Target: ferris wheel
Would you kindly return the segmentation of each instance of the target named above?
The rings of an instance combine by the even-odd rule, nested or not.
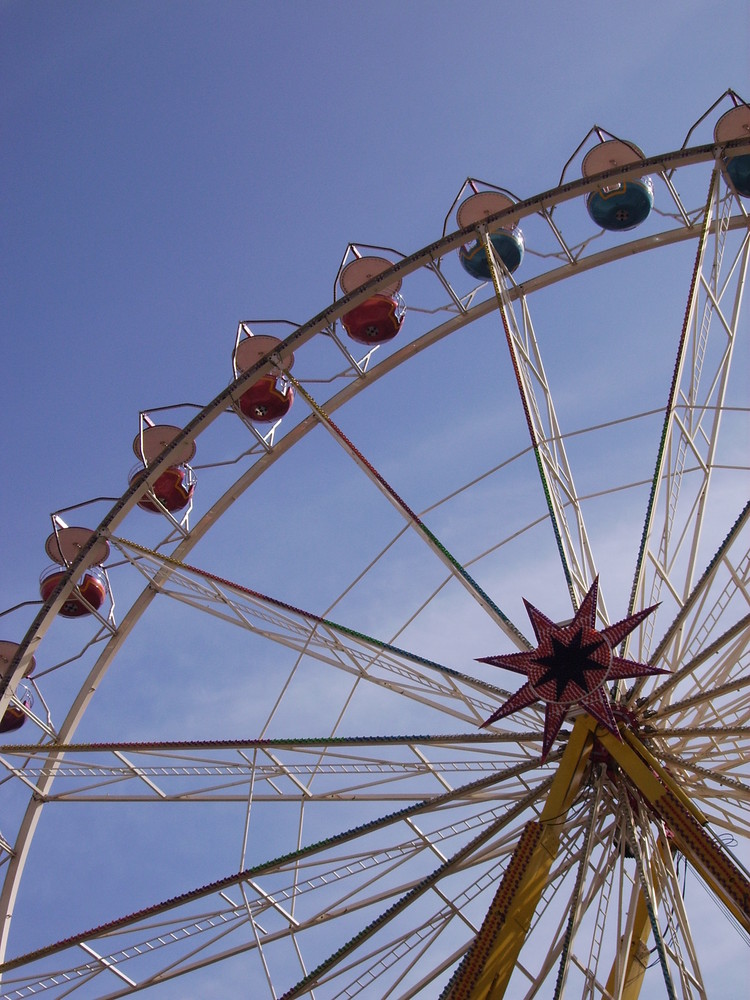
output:
[[[556,185],[530,198],[472,177],[461,187],[436,241],[414,253],[350,243],[336,275],[333,303],[307,322],[248,320],[237,328],[224,386],[208,404],[160,405],[141,412],[132,446],[137,463],[120,498],[56,510],[44,548],[53,565],[43,576],[33,622],[2,640],[1,997],[227,996],[345,998],[694,998],[726,995],[750,936],[750,544],[747,321],[740,310],[750,254],[750,108],[730,90],[692,127],[682,148],[653,156],[596,126],[568,160]],[[28,609],[20,607],[4,617],[8,631]]]

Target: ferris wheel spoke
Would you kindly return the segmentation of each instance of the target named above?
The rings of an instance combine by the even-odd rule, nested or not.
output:
[[[513,298],[521,313],[521,321],[517,319],[509,291],[510,277],[498,261],[486,231],[483,242],[514,371],[552,525],[574,611],[578,608],[597,575],[596,567],[584,521],[579,498],[568,461],[562,433],[556,416],[552,395],[533,326],[526,296],[520,292]],[[602,598],[600,611],[603,623],[608,624],[606,608]],[[568,512],[572,513],[573,523],[571,528]]]
[[[529,1000],[547,991],[564,990],[563,996],[624,995],[624,984],[635,982],[656,959],[655,932],[660,943],[663,963],[661,977],[669,982],[686,980],[699,987],[697,993],[687,990],[686,995],[704,996],[700,989],[701,978],[688,925],[674,913],[681,905],[680,884],[663,841],[660,849],[649,817],[640,812],[632,819],[629,834],[624,818],[602,824],[593,813],[594,796],[590,797],[588,809],[568,828],[564,862],[550,873],[547,904],[538,908],[508,989]],[[586,860],[581,858],[584,828],[590,828],[591,842]],[[618,946],[613,953],[604,928],[616,927]],[[660,851],[668,856],[666,863],[647,862]],[[608,811],[610,816],[623,812],[610,800]],[[636,857],[641,858],[645,877],[639,877]],[[652,968],[649,981],[653,990],[656,970]],[[652,904],[645,905],[644,888]]]
[[[742,727],[750,721],[750,710],[747,693],[750,688],[750,676],[741,676],[731,681],[701,690],[680,700],[672,703],[658,711],[657,717],[660,724],[669,719],[668,725],[674,720],[680,725],[690,725],[694,727],[699,723],[705,721],[718,721],[723,717],[733,725]],[[713,716],[711,720],[707,719],[708,715]],[[738,695],[736,699],[728,697]]]
[[[571,959],[571,946],[583,912],[583,893],[587,870],[590,864],[599,809],[602,801],[602,785],[600,781],[596,787],[593,798],[580,840],[580,858],[577,865],[578,871],[575,878],[571,899],[568,909],[568,917],[562,941],[561,957],[557,973],[554,992],[554,1000],[560,1000],[564,990]]]
[[[129,552],[134,565],[165,595],[190,605],[265,638],[355,676],[389,688],[469,723],[480,726],[506,692],[487,682],[316,615],[152,551],[126,539],[111,539],[123,553]]]
[[[671,704],[693,699],[693,712],[671,720],[671,725],[693,725],[702,711],[710,711],[710,692],[716,688],[729,691],[728,685],[740,684],[747,669],[747,646],[750,634],[750,503],[747,503],[713,557],[653,653],[652,662],[666,665],[672,671],[665,679],[638,679],[628,694],[626,702],[629,706],[637,704],[656,714],[671,711]],[[724,724],[740,724],[736,718],[723,715]],[[716,711],[727,709],[726,698],[722,708],[718,697]]]
[[[750,240],[746,231],[735,245],[731,242],[729,222],[734,204],[734,194],[723,184],[718,166],[712,175],[675,364],[631,597],[631,608],[650,606],[662,600],[678,616],[692,589],[699,558],[701,536],[711,510],[709,501],[715,469],[732,458],[719,452],[719,431],[725,406],[750,251]],[[644,658],[651,648],[655,618],[642,631],[637,657]]]
[[[456,559],[385,479],[361,453],[325,411],[290,372],[285,372],[286,376],[304,398],[322,424],[393,505],[407,520],[429,547],[448,568],[455,577],[519,649],[530,649],[529,641],[473,578],[461,563]]]
[[[672,768],[674,774],[679,775],[682,788],[700,807],[712,825],[720,827],[732,837],[750,835],[750,774],[745,753],[741,747],[737,747],[734,752],[698,761],[664,752],[660,754],[660,760]]]
[[[281,1000],[289,1000],[302,995],[326,979],[330,971],[336,967],[341,960],[352,953],[362,942],[371,938],[406,909],[416,903],[421,896],[457,869],[473,854],[504,827],[510,818],[520,817],[533,799],[527,798],[501,818],[485,825],[481,832],[415,885],[394,904],[359,932],[337,951],[321,963],[305,977],[283,994]],[[534,794],[536,796],[552,783],[553,778],[548,778]]]
[[[511,766],[520,765],[519,777],[538,768],[538,760],[518,748],[525,744],[533,755],[542,740],[537,732],[490,733],[471,732],[456,735],[241,740],[146,743],[75,744],[49,746],[15,745],[0,748],[0,762],[19,779],[33,786],[45,772],[54,769],[57,779],[54,792],[43,794],[43,801],[61,804],[80,802],[243,802],[249,798],[255,803],[397,802],[409,801],[459,784],[479,774],[497,774]],[[501,785],[488,795],[506,798]],[[519,793],[513,787],[508,792],[511,798]]]
[[[162,981],[234,953],[270,948],[327,922],[348,921],[360,911],[381,909],[384,915],[373,922],[379,926],[389,922],[394,898],[404,908],[451,873],[461,875],[457,898],[444,897],[439,915],[411,929],[404,939],[420,941],[424,926],[435,928],[454,919],[465,924],[465,933],[472,932],[461,908],[483,890],[490,872],[511,849],[517,836],[514,824],[537,801],[539,793],[551,780],[543,771],[514,799],[483,798],[484,790],[525,774],[528,764],[485,777],[452,791],[421,801],[360,826],[194,890],[0,965],[6,987],[12,970],[29,968],[28,978],[14,980],[11,988],[58,987],[51,995],[65,996],[72,983],[79,983],[104,970],[112,970],[139,989],[148,981]],[[93,960],[39,972],[41,962],[82,947]],[[451,843],[459,845],[427,879],[413,867],[418,857],[428,860],[450,848]],[[398,940],[378,946],[398,958],[403,957]],[[414,827],[416,817],[434,816],[428,831]],[[488,851],[478,850],[503,830],[506,834]],[[216,947],[227,948],[224,938],[233,934],[235,943],[217,956]],[[247,904],[232,897],[234,888],[242,888]],[[304,915],[294,904],[310,896]],[[382,838],[383,830],[393,829],[390,846]],[[130,987],[106,993],[110,996],[128,995]],[[153,964],[166,947],[170,955]]]

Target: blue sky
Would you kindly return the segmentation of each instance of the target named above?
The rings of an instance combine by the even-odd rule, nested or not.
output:
[[[748,74],[744,3],[679,3],[615,5],[586,2],[563,14],[551,2],[520,5],[429,3],[342,4],[338,3],[2,3],[3,232],[2,241],[5,429],[2,458],[24,481],[21,523],[17,489],[3,490],[0,530],[18,577],[4,580],[9,602],[34,590],[49,511],[96,494],[117,495],[127,472],[139,408],[181,400],[206,401],[226,379],[237,319],[280,316],[301,322],[330,301],[336,269],[349,240],[412,250],[439,235],[445,214],[466,175],[490,180],[523,195],[554,185],[565,160],[594,122],[639,143],[646,152],[678,147],[689,125],[729,86],[742,93]]]
[[[0,0],[0,189],[3,193],[0,244],[4,488],[0,496],[0,608],[36,599],[51,511],[97,497],[118,497],[127,483],[139,410],[175,403],[208,403],[230,380],[234,334],[241,318],[304,321],[331,303],[337,269],[349,241],[412,252],[442,235],[445,216],[467,175],[489,181],[525,197],[554,186],[567,159],[594,123],[637,144],[649,155],[678,148],[690,126],[729,87],[750,98],[747,4],[741,0],[677,0],[655,3],[452,2],[307,3]],[[343,485],[348,470],[333,446],[319,453],[304,444],[292,469],[272,473],[214,541],[198,547],[193,562],[322,613],[377,546],[396,531],[393,512],[371,514],[366,484]],[[456,465],[427,482],[414,473],[417,456],[445,447],[447,428],[432,429],[426,415],[434,390],[401,371],[372,393],[376,411],[392,416],[382,438],[371,410],[353,406],[349,425],[368,456],[419,510],[484,467],[486,448],[497,448],[498,460],[525,446],[522,428],[490,423],[458,410],[453,430]],[[135,690],[124,667],[101,689],[101,708],[88,725],[93,736],[132,735],[196,735],[206,717],[217,732],[227,712],[236,733],[246,717],[217,678],[204,716],[195,705],[201,682],[180,683],[190,649],[164,654],[164,636],[184,625],[172,615],[156,636],[146,628],[134,638],[124,661],[139,671]],[[602,330],[612,313],[634,308],[640,336],[679,317],[689,276],[689,254],[680,260],[675,289],[640,291],[644,272],[633,262],[624,283],[594,285],[585,326],[577,310],[561,315],[559,300],[541,297],[539,317],[549,330],[553,373],[582,375],[563,340],[575,332],[594,339],[589,364],[612,376]],[[479,383],[487,411],[510,386],[479,331],[467,345],[464,380],[448,394]],[[369,606],[351,602],[361,628],[396,628],[391,579],[373,582]],[[597,401],[597,381],[584,402],[575,387],[558,399],[569,426],[584,426],[600,406],[617,405],[610,391]],[[476,522],[527,494],[521,473],[511,486],[476,493]],[[671,355],[658,346],[638,389],[620,379],[622,405],[668,370]],[[435,521],[459,549],[472,528],[448,511]],[[35,610],[32,606],[5,618],[1,638],[20,639]],[[208,461],[235,445],[215,435],[196,460]],[[325,520],[341,497],[340,546]],[[69,519],[94,524],[107,508],[102,504]],[[168,660],[166,682],[144,668],[152,659]],[[208,633],[191,636],[207,659],[214,640]],[[475,622],[477,642],[495,641],[486,624]],[[436,586],[440,576],[430,567],[419,585]],[[404,575],[412,572],[409,549],[397,562]],[[131,698],[127,721],[116,715],[123,698]],[[165,877],[163,894],[179,890],[179,880]],[[527,629],[517,592],[513,609]],[[225,656],[240,656],[234,636]],[[560,588],[544,580],[551,601]],[[470,427],[472,447],[458,446]],[[600,524],[601,544],[615,547]]]

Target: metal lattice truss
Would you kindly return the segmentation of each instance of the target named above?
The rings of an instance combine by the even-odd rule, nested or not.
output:
[[[468,725],[479,726],[490,713],[496,698],[506,694],[502,689],[381,641],[197,569],[184,565],[123,539],[113,540],[114,544],[164,595],[243,628],[257,635],[342,671],[359,680],[366,680],[451,715]]]
[[[116,997],[243,953],[274,982],[290,982],[284,997],[304,996],[313,981],[331,997],[353,996],[374,984],[384,992],[399,984],[412,996],[438,980],[472,940],[480,940],[483,912],[475,904],[486,888],[500,884],[495,906],[515,863],[523,886],[522,844],[536,842],[538,831],[553,830],[556,846],[527,931],[528,938],[546,942],[545,947],[527,950],[514,968],[519,983],[525,982],[530,996],[555,970],[558,994],[565,983],[578,992],[592,989],[618,996],[617,983],[643,972],[655,960],[678,995],[707,996],[682,905],[682,861],[669,832],[636,797],[630,780],[600,764],[584,786],[575,780],[563,800],[566,816],[549,826],[550,814],[559,814],[560,781],[551,775],[567,773],[557,754],[551,768],[540,770],[527,763],[476,778],[455,790],[440,792],[352,829],[245,869],[6,964],[4,997],[30,996],[49,989],[55,995]],[[308,936],[324,933],[331,927],[341,946],[314,971],[303,967],[300,949]],[[613,920],[630,947],[624,951],[604,947],[604,928]],[[444,960],[425,971],[423,958],[442,941]],[[516,789],[515,796],[503,797],[504,785]],[[455,981],[444,995],[457,997]],[[655,943],[645,943],[655,930]]]
[[[725,405],[731,361],[737,338],[741,304],[750,256],[750,233],[729,253],[727,235],[733,203],[730,192],[723,191],[717,175],[713,175],[696,259],[655,472],[633,592],[633,606],[638,608],[664,601],[679,615],[693,590],[697,573],[701,572],[698,553],[707,515],[707,498],[716,466],[731,459],[718,451],[719,431]],[[653,627],[645,627],[636,656],[643,657],[652,650]],[[678,642],[669,663],[681,663],[690,651]],[[746,561],[738,585],[742,588],[747,572]]]
[[[354,737],[170,743],[82,744],[51,748],[42,746],[6,746],[2,751],[2,764],[19,780],[31,784],[52,773],[56,790],[48,795],[48,802],[267,802],[271,803],[413,801],[431,791],[457,791],[468,781],[490,774],[496,784],[498,771],[512,764],[514,756],[521,767],[528,766],[530,754],[517,751],[520,743],[537,750],[541,738],[535,733],[497,734],[470,732],[450,737]]]

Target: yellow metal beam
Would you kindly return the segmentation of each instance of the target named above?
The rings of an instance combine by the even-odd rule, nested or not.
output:
[[[549,791],[540,819],[527,822],[485,919],[473,943],[444,996],[444,1000],[502,1000],[558,852],[561,831],[568,812],[579,791],[587,768],[594,735],[672,832],[676,846],[745,929],[750,932],[750,882],[703,829],[707,818],[632,731],[624,729],[622,742],[587,715],[578,717]],[[646,900],[640,893],[628,942],[622,941],[627,950],[620,1000],[638,1000],[648,960],[647,942],[651,929]],[[613,996],[616,988],[617,962],[612,969],[606,988]]]
[[[673,835],[676,846],[702,878],[749,934],[750,932],[750,881],[713,839],[703,830],[706,820],[702,812],[679,787],[672,776],[656,762],[648,750],[631,731],[624,731],[625,742],[620,742],[611,734],[599,728],[596,735],[615,761],[645,797]]]
[[[475,940],[453,979],[444,1000],[502,1000],[559,848],[560,833],[567,814],[580,789],[585,774],[592,745],[595,721],[586,714],[577,719],[553,781],[539,821],[529,821],[525,827],[485,919]]]
[[[637,893],[637,900],[629,935],[620,940],[620,950],[628,949],[624,961],[619,957],[615,958],[606,986],[607,995],[615,996],[620,1000],[638,1000],[646,970],[651,960],[651,956],[648,942],[652,929],[645,897],[640,888]],[[669,847],[660,836],[656,846],[663,862],[665,852],[669,851]],[[655,902],[659,903],[661,896],[660,882],[654,878]],[[653,858],[651,864],[652,875],[656,873],[658,866]]]
[[[618,987],[617,978],[618,962],[616,958],[606,984],[607,995],[617,996],[619,1000],[638,1000],[644,976],[650,960],[650,951],[647,942],[652,931],[645,899],[642,892],[639,892],[634,919],[624,964],[624,973],[621,992],[615,992]]]
[[[650,769],[658,775],[661,781],[692,815],[701,826],[706,825],[708,821],[704,814],[677,783],[670,773],[653,755],[630,729],[622,729],[622,735],[626,743],[643,759]]]

